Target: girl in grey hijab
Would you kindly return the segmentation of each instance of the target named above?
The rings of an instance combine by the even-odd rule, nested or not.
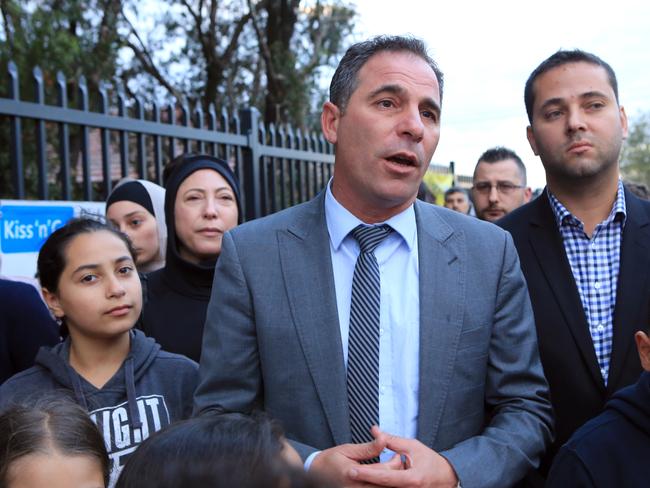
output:
[[[126,178],[119,182],[107,199],[106,206],[106,218],[119,230],[128,235],[136,251],[136,263],[138,270],[144,274],[164,267],[167,235],[167,230],[164,212],[165,189],[149,181]]]

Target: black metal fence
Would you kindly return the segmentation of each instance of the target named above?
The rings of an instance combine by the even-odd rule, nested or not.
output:
[[[146,105],[142,98],[127,99],[123,89],[109,90],[109,85],[100,82],[96,93],[90,93],[85,77],[72,84],[59,72],[54,80],[46,81],[39,67],[33,69],[33,101],[21,98],[18,70],[14,62],[9,62],[7,97],[0,100],[0,134],[4,134],[10,151],[4,150],[11,175],[7,180],[12,188],[0,188],[0,197],[20,199],[104,200],[118,180],[128,175],[161,183],[163,163],[184,152],[200,152],[223,158],[231,164],[240,180],[245,220],[249,220],[310,199],[323,188],[333,172],[333,148],[321,134],[307,133],[284,126],[264,125],[257,110],[253,108],[241,110],[232,116],[225,110],[217,111],[212,104],[205,112],[197,102],[192,110],[186,100],[163,107],[153,103]],[[71,91],[77,100],[73,108],[67,100]],[[46,89],[55,102],[47,104]],[[91,110],[91,98],[96,109]]]

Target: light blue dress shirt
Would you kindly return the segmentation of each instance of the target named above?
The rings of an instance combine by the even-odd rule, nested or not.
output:
[[[379,361],[379,412],[380,428],[385,432],[407,438],[415,438],[417,431],[419,374],[419,273],[417,235],[414,207],[412,206],[386,221],[395,230],[375,250],[380,272],[381,288]],[[335,200],[328,183],[325,201],[325,213],[329,237],[338,313],[344,360],[347,366],[350,305],[353,274],[359,251],[358,243],[349,233],[362,222]],[[393,455],[391,451],[385,451],[380,457],[382,462],[389,460]]]

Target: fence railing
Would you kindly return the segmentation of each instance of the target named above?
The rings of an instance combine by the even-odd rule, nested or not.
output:
[[[188,100],[162,107],[155,103],[146,104],[142,98],[127,99],[123,89],[109,90],[109,85],[101,81],[95,93],[90,94],[86,79],[82,77],[75,83],[70,82],[60,73],[47,84],[40,69],[34,68],[32,78],[34,96],[32,101],[21,98],[18,67],[12,61],[8,65],[8,96],[0,99],[0,139],[10,151],[0,151],[11,173],[10,188],[0,188],[0,198],[26,199],[104,200],[119,179],[130,175],[162,183],[163,163],[184,152],[201,152],[225,159],[232,165],[240,180],[244,217],[249,220],[310,199],[323,188],[333,173],[333,148],[322,135],[286,126],[264,125],[256,108],[243,109],[231,116],[226,110],[217,111],[211,104],[205,112],[199,101],[191,111]],[[46,88],[50,91],[55,103],[46,103]],[[78,102],[70,106],[67,96],[72,93]],[[95,111],[90,108],[90,98],[94,99]]]

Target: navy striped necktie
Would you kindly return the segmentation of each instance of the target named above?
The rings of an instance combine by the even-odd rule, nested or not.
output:
[[[380,312],[380,278],[379,267],[374,252],[377,246],[394,230],[387,225],[374,226],[360,225],[350,232],[360,245],[360,251],[353,274],[349,327],[347,375],[347,384],[352,443],[362,443],[372,441],[370,426],[379,424],[379,334]]]

